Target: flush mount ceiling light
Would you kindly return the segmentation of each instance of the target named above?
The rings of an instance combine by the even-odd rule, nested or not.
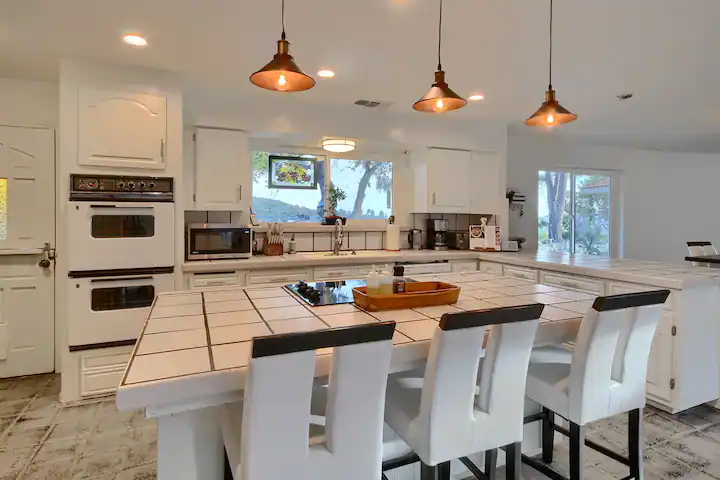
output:
[[[349,152],[354,150],[356,146],[356,142],[352,140],[342,139],[324,139],[322,142],[322,148],[327,151],[338,153],[344,153]]]
[[[148,43],[146,39],[136,34],[127,34],[123,36],[123,41],[127,44],[136,47],[142,47],[147,46]]]
[[[555,92],[552,87],[552,53],[553,0],[550,0],[550,32],[549,79],[550,79],[545,101],[539,109],[530,117],[525,122],[526,125],[533,126],[542,126],[551,127],[562,124],[571,122],[577,119],[577,116],[565,108],[561,106],[555,98]]]
[[[277,43],[277,52],[271,61],[258,71],[251,75],[250,81],[257,86],[265,89],[282,92],[295,92],[308,90],[314,87],[315,80],[301,71],[289,53],[289,43],[286,39],[284,22],[285,2],[286,1],[282,0],[282,31],[281,38]]]
[[[440,0],[439,30],[438,33],[438,61],[437,70],[435,73],[435,81],[428,92],[418,101],[412,107],[418,111],[437,113],[454,110],[464,107],[468,102],[451,90],[445,80],[445,73],[442,69],[441,62],[442,19],[442,12],[443,0]]]
[[[318,71],[318,76],[325,78],[333,78],[335,75],[334,71],[327,69],[322,69]]]

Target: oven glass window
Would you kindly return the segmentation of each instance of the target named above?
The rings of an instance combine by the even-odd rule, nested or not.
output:
[[[143,286],[127,286],[93,289],[91,296],[91,307],[93,311],[101,311],[131,309],[150,307],[155,296],[155,288],[151,285],[145,285]]]
[[[123,238],[154,237],[155,219],[153,215],[94,215],[91,219],[91,234],[93,238]]]

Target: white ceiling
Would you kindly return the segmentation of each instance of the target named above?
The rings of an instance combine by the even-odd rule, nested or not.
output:
[[[655,149],[720,152],[720,55],[716,54],[720,41],[720,0],[555,0],[555,52],[554,83],[560,102],[581,116],[578,121],[557,130],[596,143]],[[192,90],[215,88],[255,100],[274,94],[251,86],[247,76],[271,59],[280,31],[280,0],[7,0],[0,2],[0,76],[56,79],[58,57],[75,57],[146,66],[181,73]],[[292,53],[303,70],[313,75],[321,66],[336,70],[335,80],[318,79],[317,88],[297,95],[302,102],[349,105],[357,99],[393,101],[392,111],[414,115],[410,105],[430,87],[436,62],[437,0],[286,0],[286,25]],[[517,126],[541,104],[547,83],[548,0],[446,0],[444,14],[443,65],[452,89],[463,95],[481,91],[487,99],[450,114],[455,117],[501,120]],[[118,40],[127,30],[145,34],[151,45],[144,49],[132,49]],[[617,93],[634,92],[635,98],[624,103],[615,99]]]

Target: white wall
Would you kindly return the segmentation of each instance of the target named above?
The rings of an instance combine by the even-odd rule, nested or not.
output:
[[[682,264],[686,249],[685,242],[689,240],[709,240],[720,244],[720,222],[718,218],[720,199],[716,194],[720,177],[720,155],[675,153],[593,146],[573,143],[550,133],[520,133],[511,131],[508,136],[507,188],[527,194],[527,203],[524,216],[520,218],[517,211],[510,212],[510,234],[527,237],[529,250],[537,248],[537,214],[538,202],[537,179],[538,171],[556,168],[582,168],[620,171],[623,230],[622,243],[624,257]]]
[[[56,84],[14,79],[0,78],[0,124],[16,126],[42,126],[56,128],[58,124],[58,90]]]

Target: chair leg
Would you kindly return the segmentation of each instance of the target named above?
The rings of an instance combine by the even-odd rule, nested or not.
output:
[[[643,413],[642,409],[637,409],[629,411],[628,441],[629,457],[630,476],[636,480],[643,480],[644,475],[643,460]]]
[[[497,462],[497,456],[499,450],[495,449],[485,451],[485,470],[486,480],[496,480]]]
[[[584,436],[584,428],[577,424],[570,422],[570,433],[569,437],[570,443],[569,449],[570,461],[570,480],[582,480],[584,468],[584,453],[583,455],[585,441]]]
[[[224,480],[234,480],[233,469],[233,468],[230,464],[229,459],[226,452],[224,452]]]
[[[554,443],[554,412],[548,409],[543,407],[543,418],[541,424],[542,454],[542,459],[544,463],[549,464],[553,463]]]
[[[437,480],[451,480],[451,464],[449,461],[437,465],[436,470],[437,468]]]
[[[450,462],[441,463],[433,467],[431,467],[421,462],[421,480],[451,480],[450,474],[451,468]]]
[[[521,443],[517,442],[506,446],[505,450],[506,454],[506,480],[521,480]]]

